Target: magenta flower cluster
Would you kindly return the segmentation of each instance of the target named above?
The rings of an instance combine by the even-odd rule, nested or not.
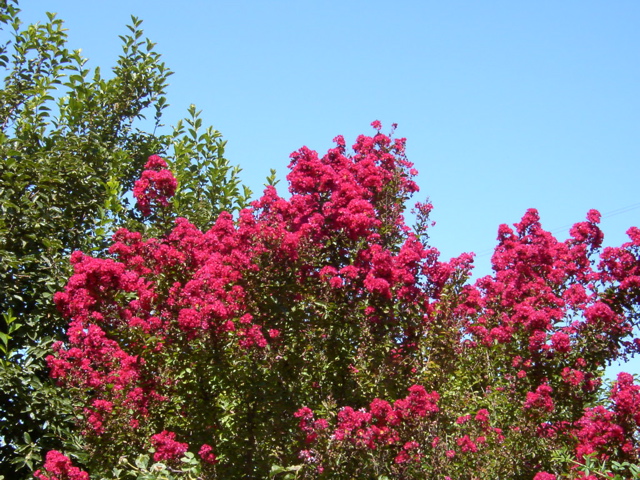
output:
[[[167,207],[169,204],[169,199],[174,196],[177,188],[177,181],[172,173],[167,167],[166,161],[157,155],[152,155],[146,163],[140,179],[135,182],[133,194],[137,201],[137,206],[143,215],[150,216],[154,207]]]

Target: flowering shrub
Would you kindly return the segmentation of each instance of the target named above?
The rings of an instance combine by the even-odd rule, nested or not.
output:
[[[602,241],[598,211],[589,211],[587,221],[576,224],[564,243],[542,229],[536,211],[530,209],[515,227],[501,226],[493,263],[494,274],[468,284],[472,254],[441,262],[438,251],[426,243],[430,204],[417,204],[417,227],[407,227],[403,215],[406,202],[418,189],[412,178],[417,173],[405,156],[405,140],[383,134],[377,121],[374,136],[359,136],[350,154],[341,136],[323,157],[305,147],[291,155],[288,200],[271,187],[236,219],[224,211],[205,233],[181,217],[164,237],[151,238],[123,229],[115,234],[108,258],[95,258],[76,251],[70,258],[76,272],[54,301],[69,321],[68,341],[56,344],[48,360],[52,376],[77,398],[81,425],[89,448],[85,468],[105,476],[120,458],[151,450],[154,460],[177,465],[185,454],[201,458],[203,478],[265,478],[270,474],[333,478],[554,478],[565,473],[579,479],[584,458],[636,463],[639,455],[640,388],[629,374],[622,374],[608,392],[600,380],[607,363],[638,352],[640,342],[633,338],[640,296],[640,230],[630,229],[630,243],[600,252]],[[170,208],[175,181],[160,157],[151,157],[134,193],[145,216]],[[559,461],[552,453],[563,448],[571,451],[571,461]]]

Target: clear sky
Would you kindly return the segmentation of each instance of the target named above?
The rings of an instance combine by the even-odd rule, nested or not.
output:
[[[582,220],[591,207],[602,211],[606,245],[618,245],[626,240],[625,230],[640,223],[640,1],[584,0],[520,2],[508,1],[470,1],[240,0],[220,1],[112,0],[108,2],[22,0],[24,21],[45,20],[44,11],[56,11],[68,26],[71,48],[81,48],[93,67],[110,68],[121,50],[118,35],[126,33],[131,13],[144,20],[143,28],[175,74],[170,78],[168,126],[185,116],[191,102],[201,109],[204,125],[212,125],[228,139],[227,159],[243,168],[242,179],[258,194],[271,167],[276,169],[283,185],[290,153],[304,145],[323,153],[338,133],[352,143],[358,134],[374,132],[368,124],[377,119],[387,128],[398,122],[397,134],[408,138],[408,156],[419,171],[420,201],[428,196],[434,204],[432,242],[446,259],[468,250],[478,253],[476,275],[488,275],[491,248],[495,246],[498,224],[517,222],[528,207],[539,209],[544,227],[565,239],[570,224]],[[626,369],[640,374],[640,362],[635,362]]]

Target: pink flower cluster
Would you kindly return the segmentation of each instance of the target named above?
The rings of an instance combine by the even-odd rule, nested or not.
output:
[[[409,388],[409,394],[406,398],[396,400],[393,404],[381,399],[373,399],[368,410],[364,409],[356,410],[348,406],[341,409],[338,415],[335,427],[330,430],[328,422],[324,419],[315,419],[312,411],[307,406],[300,409],[293,415],[300,420],[299,427],[306,435],[306,443],[311,444],[317,441],[320,435],[329,435],[335,442],[345,442],[358,449],[376,450],[380,448],[400,446],[396,459],[396,463],[402,463],[412,460],[418,461],[422,456],[419,452],[420,444],[412,440],[401,440],[401,433],[402,427],[416,422],[427,417],[432,417],[439,412],[438,402],[439,396],[437,392],[427,393],[423,386],[415,385]]]
[[[474,286],[465,286],[466,300],[456,309],[468,335],[467,348],[493,349],[498,344],[512,355],[513,370],[504,377],[512,380],[515,388],[523,392],[525,409],[552,412],[554,407],[553,390],[544,382],[559,373],[565,383],[560,394],[584,397],[597,389],[599,382],[593,368],[606,362],[639,351],[639,342],[626,340],[633,332],[633,317],[613,308],[613,304],[631,304],[637,292],[635,277],[640,273],[640,256],[636,244],[640,235],[634,236],[635,229],[628,231],[633,240],[619,249],[604,249],[599,266],[589,257],[600,248],[603,236],[597,225],[601,216],[595,209],[588,213],[586,222],[577,223],[571,230],[571,237],[562,243],[541,228],[537,211],[529,210],[514,229],[502,224],[499,230],[499,243],[492,260],[495,274],[479,279]],[[615,300],[605,294],[607,287],[619,281],[619,298]],[[590,360],[589,367],[582,357],[585,338],[597,339],[588,346]],[[527,345],[528,353],[519,346]]]
[[[166,208],[169,204],[169,199],[174,196],[177,188],[177,181],[173,174],[167,167],[166,161],[157,155],[151,155],[145,165],[140,179],[135,182],[133,194],[137,201],[137,206],[145,217],[151,215],[153,208],[158,206]]]
[[[216,455],[212,452],[213,448],[209,445],[207,444],[203,444],[200,449],[199,451],[199,455],[203,460],[205,462],[209,464],[214,464],[218,462]]]
[[[89,474],[74,466],[69,458],[60,452],[55,450],[47,452],[44,467],[43,466],[44,471],[38,470],[34,473],[34,477],[39,480],[89,480]]]
[[[67,331],[68,343],[57,342],[53,347],[56,354],[48,357],[51,376],[67,387],[90,390],[95,393],[83,410],[89,432],[99,435],[105,433],[105,423],[114,413],[114,406],[118,404],[118,410],[133,411],[135,415],[147,416],[150,403],[163,400],[152,390],[152,383],[146,382],[143,389],[141,373],[145,360],[138,355],[127,353],[117,341],[109,337],[106,332],[122,321],[122,311],[106,314],[109,309],[108,301],[115,292],[139,292],[142,299],[150,294],[147,283],[138,275],[132,272],[127,272],[124,265],[110,260],[96,259],[75,251],[71,258],[76,273],[70,280],[65,291],[56,294],[54,299],[64,314],[72,318]],[[121,315],[115,318],[113,313]]]
[[[534,366],[542,358],[570,355],[579,337],[597,327],[609,340],[603,347],[602,355],[618,355],[618,340],[630,333],[631,326],[618,314],[614,313],[608,305],[601,301],[593,282],[604,279],[604,274],[593,269],[588,255],[600,247],[603,235],[596,225],[600,215],[595,211],[588,212],[589,221],[576,224],[571,231],[573,237],[562,243],[541,228],[537,211],[529,210],[514,231],[506,225],[501,226],[499,232],[499,244],[493,257],[494,276],[481,278],[473,287],[467,287],[467,303],[459,310],[462,315],[471,316],[467,329],[477,342],[488,347],[495,343],[512,344],[526,339]],[[578,313],[584,314],[584,320],[566,324],[565,319]]]
[[[601,405],[585,409],[583,417],[576,422],[573,434],[577,442],[576,455],[581,460],[585,455],[594,454],[600,457],[606,459],[616,451],[622,452],[626,459],[632,460],[640,457],[640,439],[636,438],[640,427],[640,385],[635,384],[632,375],[625,373],[620,373],[610,392],[612,407],[608,409]]]
[[[489,444],[498,445],[504,441],[502,429],[490,426],[490,413],[485,409],[479,409],[476,413],[459,416],[455,423],[459,426],[453,435],[450,425],[438,406],[440,396],[437,392],[428,393],[420,384],[410,387],[408,396],[393,403],[377,398],[371,402],[369,408],[356,410],[350,407],[344,407],[339,411],[333,427],[325,419],[315,419],[313,411],[306,407],[300,409],[293,415],[300,419],[299,426],[305,435],[306,449],[301,452],[300,457],[309,463],[322,464],[323,458],[339,452],[340,458],[348,458],[358,452],[371,455],[382,455],[386,452],[392,452],[393,462],[406,468],[407,464],[418,463],[427,458],[440,458],[442,462],[452,462],[460,455],[464,456],[478,453]]]
[[[154,459],[157,462],[167,460],[171,461],[180,459],[185,454],[188,449],[188,444],[179,442],[175,440],[176,436],[174,432],[170,432],[165,430],[151,437],[151,443],[155,450]],[[210,454],[210,450],[205,449],[204,455]]]
[[[545,383],[536,388],[535,392],[528,392],[524,406],[525,409],[530,409],[539,412],[545,412],[549,413],[554,411],[555,406],[551,394],[553,393],[553,389],[549,385]]]

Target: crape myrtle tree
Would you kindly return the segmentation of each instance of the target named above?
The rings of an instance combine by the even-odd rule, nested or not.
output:
[[[513,228],[502,224],[493,258],[493,274],[469,284],[472,254],[444,261],[427,241],[431,204],[416,204],[416,227],[406,226],[403,216],[407,202],[418,189],[412,178],[417,174],[405,156],[405,139],[383,134],[375,121],[373,136],[359,136],[350,151],[341,136],[323,157],[305,147],[291,154],[288,198],[281,197],[274,186],[235,217],[224,211],[205,230],[176,214],[172,196],[178,184],[162,157],[151,156],[133,190],[142,214],[163,219],[164,233],[156,237],[127,229],[117,230],[107,255],[91,255],[77,250],[70,256],[75,273],[54,301],[69,323],[66,340],[56,343],[48,359],[51,375],[72,396],[85,445],[83,452],[50,451],[37,479],[132,478],[263,478],[486,479],[627,478],[638,475],[640,388],[631,375],[622,373],[612,385],[602,381],[605,366],[637,352],[640,344],[634,336],[640,297],[640,229],[629,229],[630,241],[618,248],[601,248],[600,214],[592,209],[563,242],[542,229],[536,210],[529,210]]]
[[[41,463],[40,451],[64,448],[68,451],[81,448],[82,437],[74,436],[72,398],[51,383],[45,360],[53,341],[63,335],[66,326],[53,303],[53,293],[64,287],[72,271],[67,258],[75,249],[97,253],[105,250],[112,233],[121,225],[159,235],[163,220],[152,217],[152,223],[128,204],[125,193],[130,191],[150,153],[165,152],[179,181],[172,207],[178,212],[188,212],[194,224],[205,229],[222,209],[232,211],[242,205],[247,192],[241,192],[237,173],[224,158],[224,142],[216,130],[204,129],[195,107],[190,107],[188,116],[169,135],[154,134],[166,106],[165,93],[169,72],[150,41],[144,40],[139,21],[135,17],[127,35],[122,36],[122,54],[106,77],[98,68],[90,68],[78,51],[69,50],[62,22],[51,13],[43,23],[25,26],[20,23],[20,11],[15,1],[0,0],[0,68],[3,80],[0,90],[0,474],[12,479],[32,477],[29,469]],[[152,127],[150,133],[141,128],[145,125]],[[145,113],[152,117],[143,123]]]

